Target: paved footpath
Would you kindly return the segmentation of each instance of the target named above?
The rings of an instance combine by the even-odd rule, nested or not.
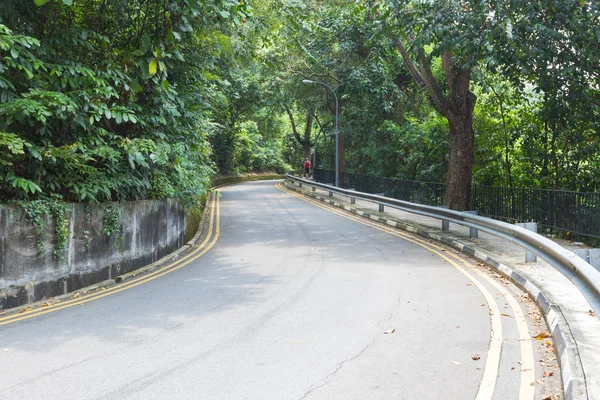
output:
[[[277,188],[274,181],[264,181],[221,188],[222,197],[213,218],[219,226],[211,231],[216,244],[197,259],[152,280],[129,286],[40,316],[3,324],[0,318],[0,386],[3,399],[291,399],[461,399],[540,399],[548,395],[562,399],[560,377],[550,339],[538,340],[532,337],[546,331],[535,306],[514,285],[449,249],[308,201]]]

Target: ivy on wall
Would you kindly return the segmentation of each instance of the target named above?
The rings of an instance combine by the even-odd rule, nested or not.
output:
[[[48,227],[47,221],[50,216],[54,221],[55,244],[52,253],[54,258],[62,262],[65,258],[65,250],[70,233],[69,228],[69,221],[67,217],[67,212],[70,211],[70,207],[56,196],[51,198],[36,200],[28,202],[21,201],[17,203],[24,212],[27,220],[33,224],[36,237],[36,246],[41,257],[44,253],[46,238],[46,230]]]

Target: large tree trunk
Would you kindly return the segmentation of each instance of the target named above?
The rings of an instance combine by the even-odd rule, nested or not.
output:
[[[468,210],[470,205],[470,201],[472,173],[474,158],[474,137],[472,125],[472,111],[459,117],[448,118],[450,131],[449,144],[449,157],[446,194],[448,205],[451,209],[458,210]]]
[[[470,196],[474,155],[474,142],[472,121],[474,108],[477,98],[470,90],[471,70],[462,68],[466,60],[454,60],[450,52],[446,51],[442,53],[441,57],[447,85],[447,95],[442,89],[433,74],[430,61],[423,48],[418,48],[415,55],[416,61],[412,59],[402,41],[398,39],[397,46],[408,69],[415,80],[429,95],[436,110],[448,120],[450,129],[449,136],[450,153],[447,178],[446,201],[451,209],[463,211],[468,209]]]
[[[305,159],[311,159],[311,147],[309,142],[307,141],[305,141],[301,144],[303,144],[304,156]]]

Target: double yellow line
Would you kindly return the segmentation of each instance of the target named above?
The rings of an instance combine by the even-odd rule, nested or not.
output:
[[[523,313],[515,298],[493,279],[462,257],[439,246],[425,240],[374,221],[369,221],[362,217],[351,215],[348,210],[334,208],[335,206],[325,205],[318,200],[306,197],[288,189],[282,184],[277,184],[279,189],[293,196],[333,213],[376,229],[413,243],[435,254],[450,264],[466,277],[482,294],[487,301],[490,312],[491,332],[490,345],[482,378],[477,395],[475,400],[490,400],[493,396],[496,384],[502,348],[503,336],[500,310],[491,292],[478,280],[467,271],[470,270],[474,272],[500,292],[508,301],[515,315],[515,319],[519,333],[522,369],[520,375],[519,400],[533,400],[535,393],[535,388],[529,384],[535,380],[534,367],[534,359],[531,341]],[[457,262],[464,265],[468,270],[460,266]]]
[[[42,308],[34,308],[20,313],[7,316],[0,318],[0,326],[9,324],[50,313],[75,306],[84,304],[134,287],[158,278],[181,268],[202,256],[210,250],[218,240],[220,233],[220,197],[219,192],[215,191],[212,197],[210,220],[208,233],[204,241],[195,249],[184,257],[173,262],[157,270],[128,281],[122,284],[76,299],[72,299],[62,302],[58,302]]]

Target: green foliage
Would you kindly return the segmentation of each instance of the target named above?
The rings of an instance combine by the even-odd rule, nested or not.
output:
[[[251,14],[251,7],[236,1],[136,2],[122,1],[98,2],[94,0],[25,2],[18,0],[8,0],[0,9],[0,149],[9,149],[0,153],[0,200],[31,199],[56,193],[68,201],[87,201],[94,202],[151,198],[174,197],[189,205],[204,194],[213,171],[207,137],[211,130],[211,107],[205,100],[216,92],[206,77],[219,72],[217,64],[222,52],[195,46],[210,37],[228,38],[218,31],[237,26]]]
[[[53,257],[63,263],[66,246],[70,234],[68,220],[66,214],[69,208],[60,198],[54,197],[52,198],[47,198],[26,202],[19,202],[17,203],[24,212],[26,218],[34,227],[34,233],[37,235],[36,242],[39,255],[43,255],[46,240],[45,231],[48,227],[46,220],[51,217],[54,223],[55,239],[55,244],[53,250]]]
[[[470,86],[460,93],[477,95],[472,119],[476,146],[473,178],[476,183],[585,190],[600,190],[599,48],[598,5],[590,1],[512,0],[504,2],[373,0],[365,2],[258,0],[249,3],[230,0],[187,1],[5,0],[0,8],[0,201],[32,201],[59,195],[66,201],[97,202],[174,197],[191,209],[199,209],[215,172],[221,175],[297,169],[307,152],[316,155],[316,166],[334,168],[335,101],[330,91],[319,85],[302,85],[302,79],[321,81],[332,87],[339,99],[343,167],[348,171],[423,180],[445,181],[448,173],[448,110],[435,101],[450,100],[457,74],[465,72]],[[438,82],[437,97],[412,77],[398,48],[399,39],[419,70],[432,72],[427,82]],[[294,135],[288,110],[302,135],[308,127],[308,142]]]
[[[119,205],[109,204],[104,210],[104,214],[102,234],[114,239],[114,244],[115,248],[120,249],[122,248],[122,228],[120,222],[120,212],[121,208]]]

